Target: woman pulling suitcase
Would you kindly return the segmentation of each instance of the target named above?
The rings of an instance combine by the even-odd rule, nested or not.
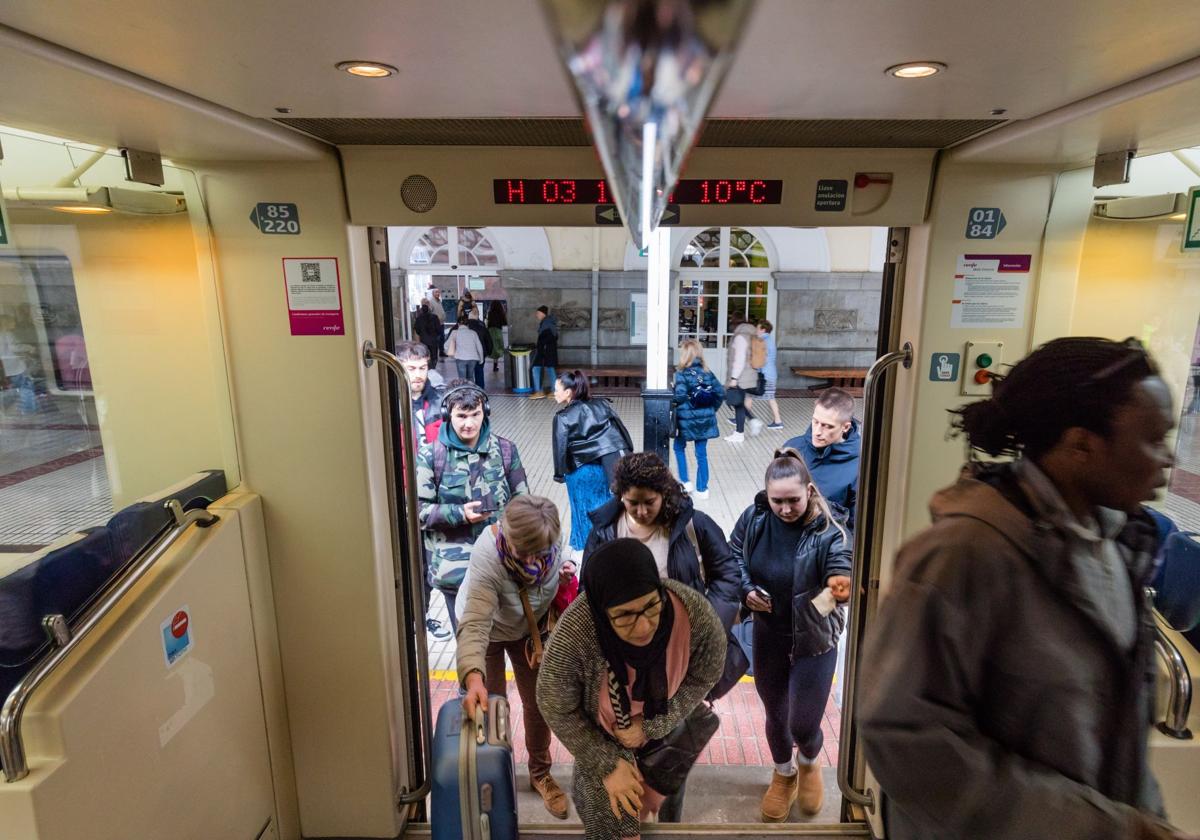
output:
[[[544,497],[526,495],[515,498],[506,506],[499,522],[483,531],[472,549],[469,567],[458,597],[457,671],[466,693],[463,699],[464,714],[470,719],[478,705],[487,708],[489,694],[506,696],[505,653],[511,661],[523,707],[524,731],[529,758],[530,785],[540,794],[548,812],[560,820],[568,817],[568,799],[551,774],[550,731],[539,709],[535,688],[542,654],[542,622],[549,613],[564,571],[559,549],[560,526],[557,508]]]

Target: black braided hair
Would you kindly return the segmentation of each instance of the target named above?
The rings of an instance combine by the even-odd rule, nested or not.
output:
[[[653,452],[637,452],[626,455],[618,461],[614,473],[613,492],[619,498],[632,487],[647,489],[659,493],[663,499],[656,525],[672,527],[684,506],[684,495],[681,485],[661,458]]]
[[[1046,342],[1014,366],[1006,376],[993,375],[992,397],[953,411],[952,427],[956,433],[965,433],[970,447],[992,456],[1024,454],[1035,459],[1050,450],[1069,428],[1079,427],[1108,436],[1117,410],[1129,402],[1136,383],[1158,374],[1157,367],[1139,342],[1131,338],[1123,342],[1091,337],[1065,337]]]

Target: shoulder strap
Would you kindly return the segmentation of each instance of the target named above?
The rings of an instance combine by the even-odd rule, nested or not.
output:
[[[447,463],[448,452],[444,444],[439,440],[435,440],[432,445],[433,467],[435,486],[440,486],[441,482]]]
[[[703,557],[699,545],[698,538],[693,519],[689,518],[685,529],[689,540],[694,548],[698,564],[701,581],[706,584]]]
[[[543,659],[543,649],[541,641],[541,635],[536,618],[532,609],[527,589],[523,585],[519,590],[519,595],[528,627],[533,650],[532,660],[530,666],[536,669]]]

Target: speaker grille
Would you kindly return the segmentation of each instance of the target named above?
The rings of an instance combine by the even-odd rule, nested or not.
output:
[[[401,186],[401,197],[406,207],[414,212],[423,213],[430,211],[436,205],[437,197],[436,187],[430,179],[422,175],[410,175],[403,182]]]

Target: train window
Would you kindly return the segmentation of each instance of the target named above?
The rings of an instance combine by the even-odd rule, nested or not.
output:
[[[1141,157],[1132,162],[1130,183],[1098,189],[1084,236],[1077,283],[1067,314],[1039,309],[1038,318],[1070,317],[1068,334],[1103,336],[1119,340],[1131,336],[1144,341],[1156,359],[1170,388],[1179,417],[1175,443],[1176,461],[1167,492],[1157,505],[1185,531],[1200,530],[1200,382],[1200,261],[1195,253],[1185,253],[1180,246],[1186,221],[1186,197],[1200,170],[1200,149],[1186,149],[1179,152]],[[1140,201],[1138,213],[1127,211]]]
[[[79,529],[105,523],[113,511],[201,470],[224,469],[231,487],[239,478],[213,271],[194,174],[167,164],[164,187],[152,188],[126,182],[123,160],[118,154],[0,128],[5,155],[0,168],[7,242],[0,244],[0,553],[27,553]]]

